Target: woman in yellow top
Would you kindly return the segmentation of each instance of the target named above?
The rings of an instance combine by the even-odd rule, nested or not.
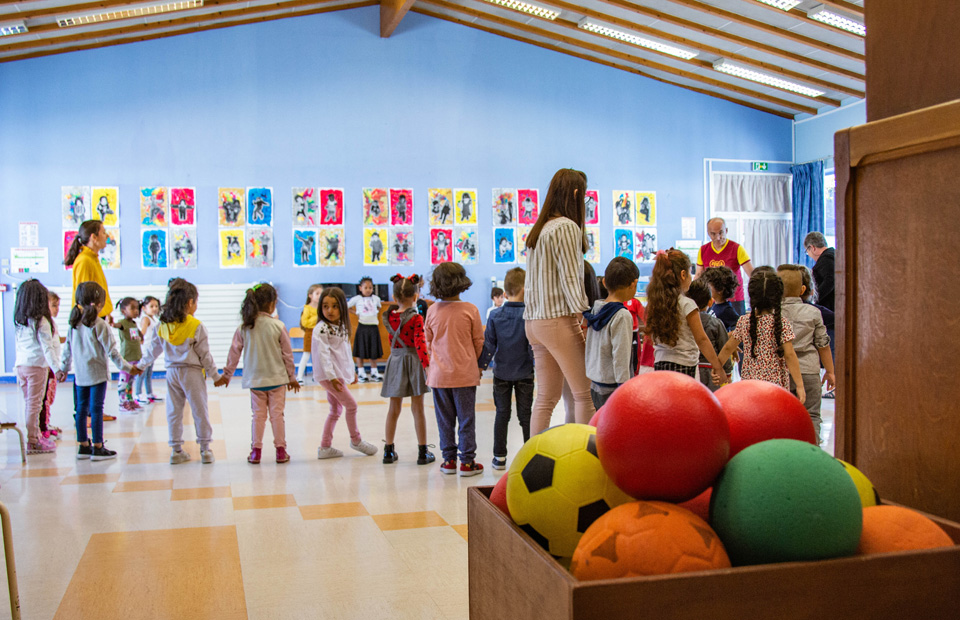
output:
[[[113,323],[111,313],[113,306],[108,290],[107,283],[99,258],[99,251],[105,247],[108,239],[107,232],[101,221],[93,220],[87,220],[82,223],[65,256],[64,264],[72,267],[72,290],[71,307],[75,305],[75,292],[80,283],[90,281],[95,282],[103,288],[106,294],[106,298],[99,315],[105,319],[109,324]]]
[[[307,362],[311,356],[311,350],[312,332],[318,321],[318,304],[323,288],[321,284],[313,284],[308,289],[306,301],[301,314],[300,325],[304,332],[303,341],[303,353],[300,359],[297,374],[297,380],[303,384]]]

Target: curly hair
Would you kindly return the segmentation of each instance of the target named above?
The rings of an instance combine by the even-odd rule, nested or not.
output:
[[[749,333],[751,341],[751,358],[757,358],[758,319],[761,314],[773,313],[774,319],[774,333],[777,355],[782,358],[784,354],[782,340],[782,325],[781,305],[783,297],[783,282],[772,269],[753,273],[749,281],[748,288],[751,304]]]
[[[703,279],[699,279],[691,282],[689,290],[684,294],[697,304],[699,311],[704,311],[710,303],[711,295],[708,284]]]
[[[740,284],[734,273],[729,267],[722,266],[710,267],[705,270],[701,276],[704,281],[726,301],[734,296]]]
[[[472,283],[463,266],[457,263],[449,262],[445,262],[438,265],[433,271],[430,282],[430,291],[432,296],[438,299],[445,299],[457,296],[471,287]]]
[[[671,248],[666,252],[658,253],[647,289],[648,305],[646,310],[647,330],[654,340],[671,347],[676,346],[679,337],[682,317],[679,312],[679,298],[682,293],[681,288],[682,275],[685,270],[689,274],[691,264],[688,256],[682,251]]]
[[[278,297],[276,289],[271,285],[267,283],[258,283],[246,291],[241,307],[242,326],[246,329],[252,329],[255,325],[257,318],[261,312],[267,312],[276,301]]]

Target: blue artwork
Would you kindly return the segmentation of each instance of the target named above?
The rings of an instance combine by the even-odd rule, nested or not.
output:
[[[262,187],[247,187],[247,195],[248,225],[273,226],[273,211],[272,188]]]
[[[515,247],[516,243],[516,228],[494,228],[494,247],[495,263],[516,263]]]
[[[634,230],[618,228],[614,232],[614,239],[615,245],[614,252],[617,257],[624,257],[633,260],[634,256]]]
[[[317,265],[317,254],[316,250],[317,236],[317,232],[314,230],[294,229],[294,266],[300,267]]]
[[[142,267],[146,269],[163,269],[168,267],[167,246],[167,230],[158,228],[142,229],[141,246]]]

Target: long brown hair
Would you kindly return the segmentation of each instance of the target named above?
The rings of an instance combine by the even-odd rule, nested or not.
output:
[[[349,319],[347,301],[344,292],[338,287],[327,287],[322,292],[318,304],[318,319],[329,325],[338,326],[344,330],[349,340],[352,331],[351,324]],[[323,312],[323,300],[327,297],[333,297],[337,303],[340,311],[340,316],[339,323],[334,323],[327,319]]]
[[[72,266],[82,250],[89,242],[90,237],[100,233],[103,223],[98,220],[85,220],[79,227],[77,235],[74,238],[65,256],[64,265],[68,266]]]
[[[273,286],[268,283],[258,283],[251,288],[246,290],[245,297],[242,303],[241,310],[242,324],[245,329],[252,329],[255,325],[257,319],[260,313],[268,311],[271,305],[275,303],[278,297],[276,290]]]
[[[682,273],[685,271],[689,274],[691,264],[689,258],[684,252],[672,248],[665,252],[658,253],[647,288],[648,305],[646,311],[647,332],[656,341],[671,347],[676,346],[679,336],[682,319],[678,310],[679,297],[682,293],[681,288]]]
[[[526,247],[535,248],[541,231],[547,221],[556,217],[565,217],[576,223],[581,230],[583,253],[587,251],[588,247],[586,236],[582,234],[585,220],[585,202],[584,197],[587,185],[587,178],[585,173],[572,169],[560,169],[553,176],[537,220],[527,236]]]

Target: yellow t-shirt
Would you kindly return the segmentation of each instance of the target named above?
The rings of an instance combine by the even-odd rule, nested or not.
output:
[[[302,312],[300,320],[301,326],[304,330],[312,330],[316,325],[318,321],[318,309],[309,305],[305,305]]]
[[[105,292],[105,302],[98,316],[105,317],[111,313],[113,306],[98,254],[85,245],[72,266],[73,285],[71,299],[71,308],[76,305],[76,290],[79,284],[90,281],[100,284]]]

